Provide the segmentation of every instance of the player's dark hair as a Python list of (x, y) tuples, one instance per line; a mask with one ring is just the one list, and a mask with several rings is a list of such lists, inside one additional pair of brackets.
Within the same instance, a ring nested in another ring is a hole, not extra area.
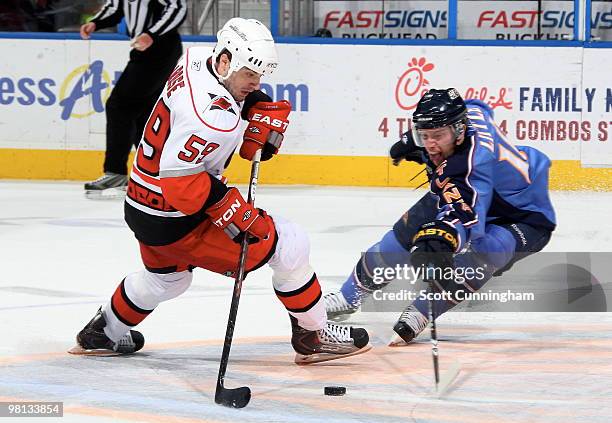
[(219, 54), (216, 58), (216, 64), (219, 64), (221, 56), (224, 54), (227, 56), (230, 61), (231, 61), (232, 57), (232, 55), (230, 51), (228, 49), (224, 48)]

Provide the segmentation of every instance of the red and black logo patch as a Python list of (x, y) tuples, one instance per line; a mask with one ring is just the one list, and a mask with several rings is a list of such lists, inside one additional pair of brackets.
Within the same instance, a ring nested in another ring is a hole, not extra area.
[(210, 110), (225, 110), (235, 115), (237, 114), (232, 107), (232, 105), (228, 98), (209, 93), (210, 98), (211, 97), (212, 101), (210, 106)]

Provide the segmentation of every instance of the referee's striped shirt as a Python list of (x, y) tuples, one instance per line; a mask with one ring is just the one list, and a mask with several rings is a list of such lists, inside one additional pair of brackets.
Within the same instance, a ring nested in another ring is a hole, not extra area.
[(134, 38), (143, 33), (147, 33), (154, 39), (167, 33), (177, 29), (185, 19), (187, 12), (187, 7), (186, 0), (107, 0), (101, 10), (90, 20), (96, 24), (96, 29), (101, 29), (117, 25), (124, 16), (130, 38)]

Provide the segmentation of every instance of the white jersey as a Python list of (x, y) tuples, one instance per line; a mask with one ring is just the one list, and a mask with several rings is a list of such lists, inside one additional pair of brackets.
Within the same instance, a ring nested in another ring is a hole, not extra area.
[[(160, 179), (177, 184), (193, 184), (193, 176), (206, 172), (219, 180), (241, 140), (247, 122), (241, 119), (241, 104), (236, 102), (232, 96), (214, 75), (209, 60), (210, 48), (192, 47), (187, 50), (170, 76), (148, 120), (133, 163), (126, 201), (126, 219), (138, 238), (150, 244), (162, 244), (184, 235), (207, 216), (202, 213), (190, 213), (190, 207), (180, 209), (176, 201), (173, 205), (162, 191)], [(164, 236), (154, 235), (163, 226)], [(142, 221), (157, 222), (153, 225), (143, 225)], [(175, 233), (168, 225), (175, 227)], [(194, 202), (198, 197), (194, 193)], [(148, 220), (143, 214), (150, 216)]]
[[(184, 80), (179, 82), (181, 76), (171, 79), (161, 98), (171, 110), (171, 133), (161, 156), (160, 167), (161, 176), (177, 176), (205, 171), (219, 177), (225, 169), (227, 160), (233, 153), (240, 141), (244, 130), (243, 122), (240, 116), (241, 108), (226, 89), (210, 72), (206, 64), (207, 56), (202, 56), (210, 51), (206, 48), (189, 48), (178, 65), (183, 66)], [(183, 83), (187, 86), (182, 91), (175, 87)]]

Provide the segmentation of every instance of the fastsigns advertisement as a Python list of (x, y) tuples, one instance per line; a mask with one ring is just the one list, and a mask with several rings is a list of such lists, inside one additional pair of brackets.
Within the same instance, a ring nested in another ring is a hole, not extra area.
[[(448, 29), (448, 0), (412, 1), (403, 0), (381, 1), (360, 0), (356, 1), (338, 1), (314, 0), (315, 28), (327, 28), (334, 37), (363, 39), (368, 38), (397, 39), (447, 39)], [(539, 2), (532, 0), (481, 1), (480, 0), (458, 1), (457, 30), (457, 39), (502, 40), (573, 40), (575, 17), (574, 0), (563, 0)], [(591, 21), (591, 32), (594, 40), (612, 40), (612, 2), (603, 0), (594, 0), (592, 4)]]
[[(459, 1), (458, 26), (458, 38), (463, 39), (539, 40), (574, 40), (575, 14), (574, 10), (575, 2), (571, 0), (563, 1)], [(592, 4), (591, 29), (592, 33), (601, 39), (608, 39), (612, 34), (612, 3), (595, 0)]]
[[(491, 39), (518, 40), (570, 40), (574, 39), (573, 31), (575, 19), (574, 8), (574, 0), (548, 1), (544, 2), (530, 1), (468, 1), (460, 2), (461, 13), (458, 14), (458, 37), (462, 39), (476, 39), (480, 38)], [(540, 3), (541, 9), (537, 9)]]
[(400, 0), (386, 1), (370, 1), (366, 0), (352, 1), (327, 1), (314, 0), (315, 28), (325, 28), (329, 30), (333, 37), (346, 38), (416, 39), (432, 39), (447, 38), (448, 4), (447, 0), (429, 1), (404, 1)]
[(592, 0), (591, 4), (592, 6), (591, 17), (591, 39), (595, 41), (612, 41), (612, 2), (609, 0)]

